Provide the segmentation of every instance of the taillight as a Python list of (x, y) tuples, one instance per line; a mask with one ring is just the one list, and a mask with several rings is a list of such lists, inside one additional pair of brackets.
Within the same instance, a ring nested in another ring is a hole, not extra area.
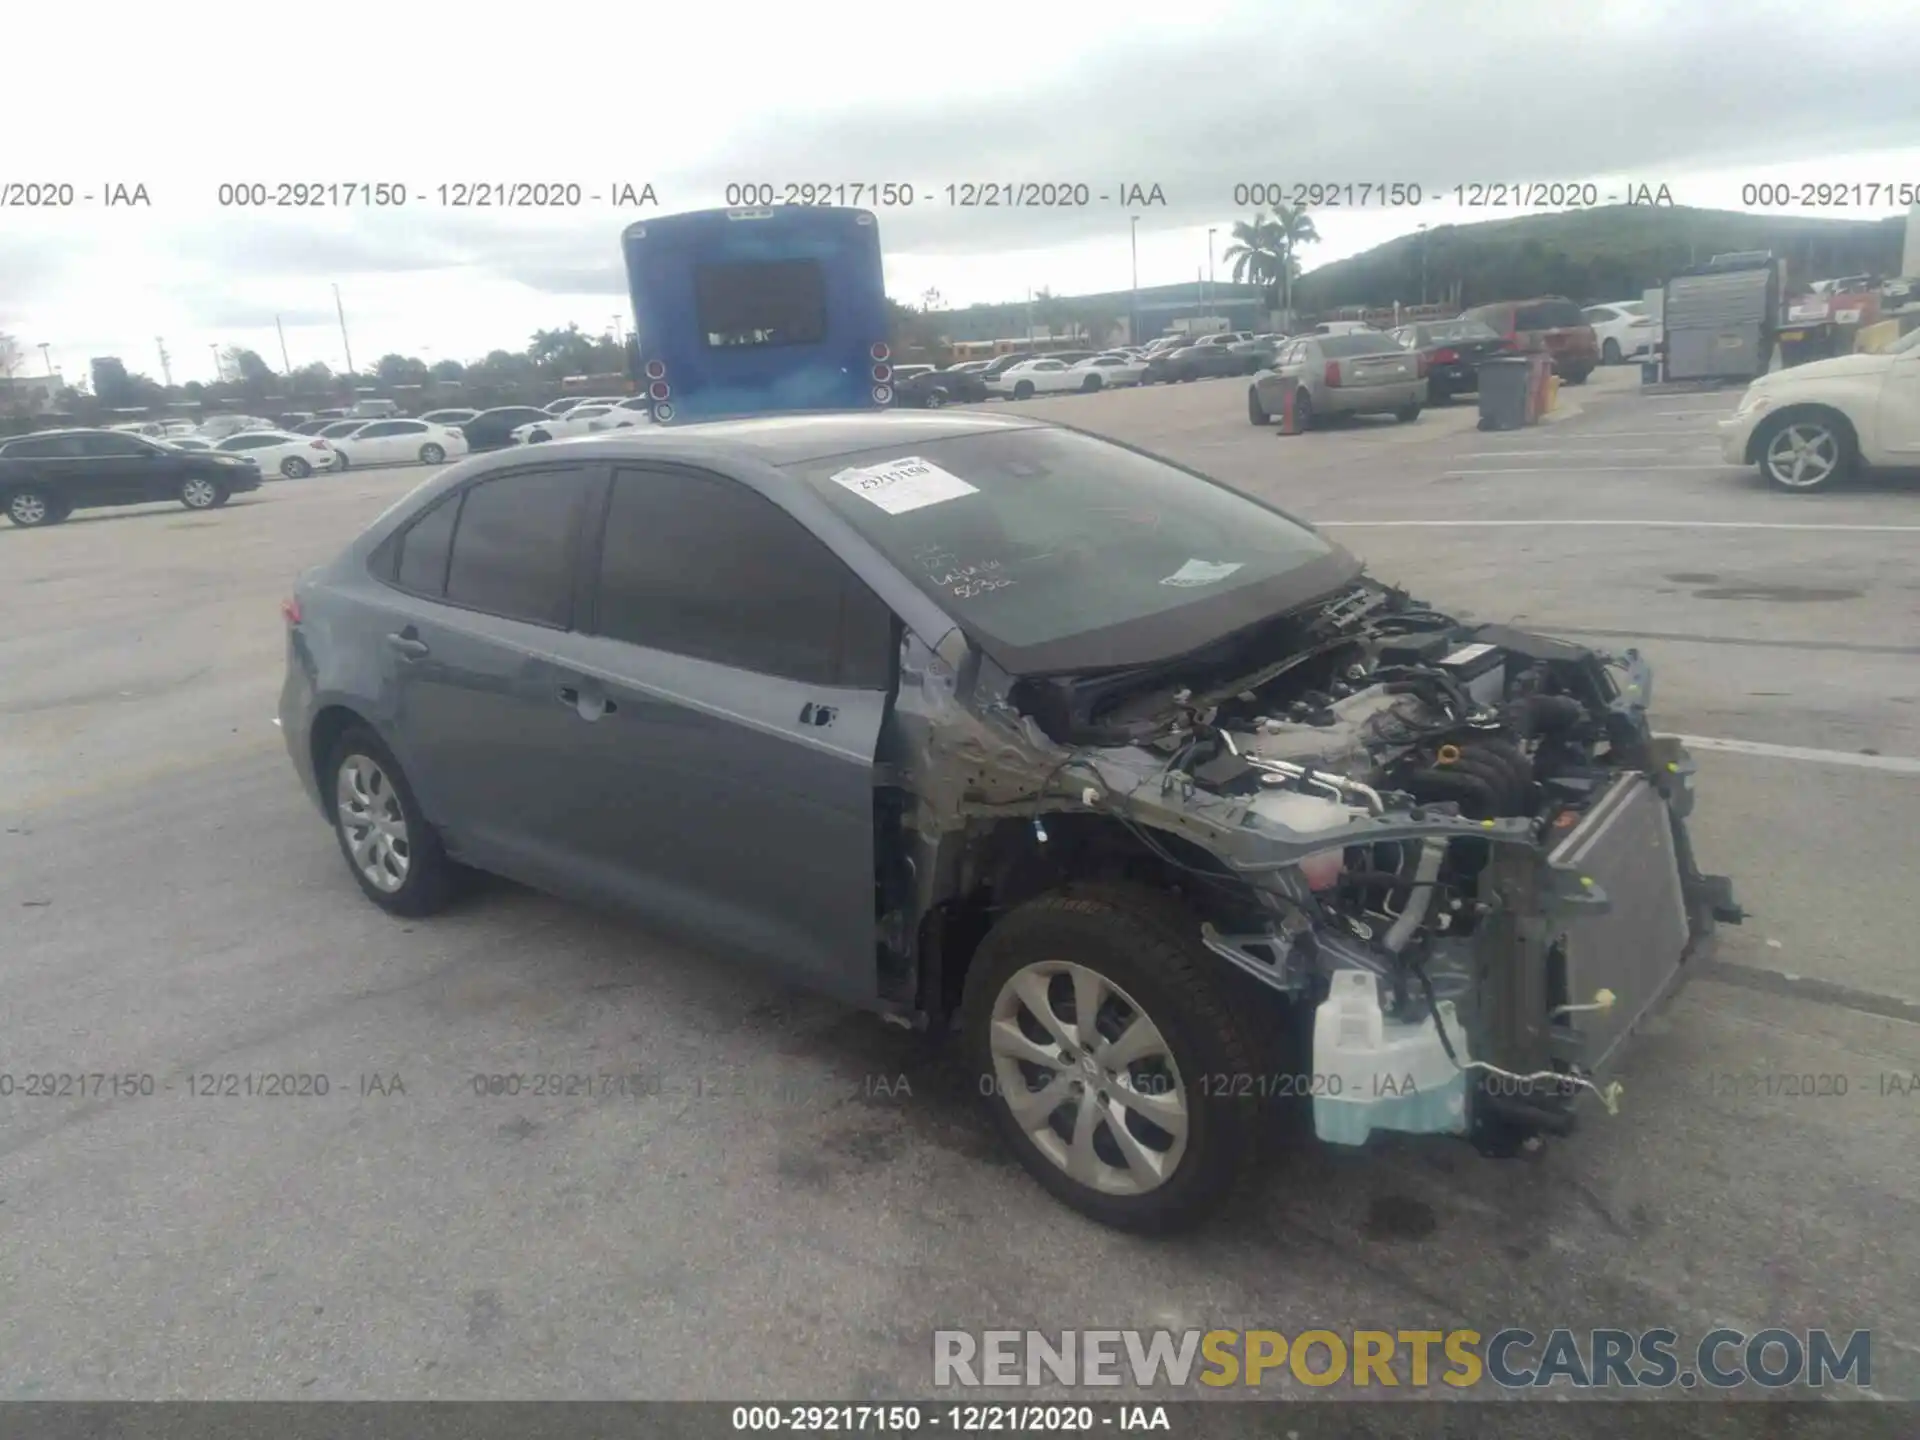
[(877, 383), (886, 383), (890, 377), (890, 367), (885, 364), (875, 364), (872, 368), (872, 378)]
[(655, 381), (649, 388), (649, 394), (652, 399), (662, 401), (667, 400), (671, 393), (670, 387), (665, 381)]
[(1460, 356), (1458, 352), (1449, 348), (1442, 348), (1433, 353), (1432, 363), (1439, 364), (1450, 364), (1459, 362)]
[(645, 373), (648, 379), (656, 381), (664, 379), (667, 373), (665, 363), (659, 360), (649, 361), (645, 368)]
[(1335, 361), (1328, 361), (1325, 366), (1323, 377), (1323, 382), (1326, 387), (1336, 388), (1341, 385), (1341, 375), (1339, 363)]
[(283, 618), (288, 625), (297, 625), (301, 623), (302, 615), (301, 608), (297, 598), (290, 597), (283, 600), (280, 607)]
[(883, 362), (890, 359), (890, 348), (883, 342), (876, 342), (870, 348), (870, 357), (877, 362)]
[(1427, 376), (1428, 371), (1428, 362), (1426, 356), (1422, 353), (1416, 353), (1416, 378)]

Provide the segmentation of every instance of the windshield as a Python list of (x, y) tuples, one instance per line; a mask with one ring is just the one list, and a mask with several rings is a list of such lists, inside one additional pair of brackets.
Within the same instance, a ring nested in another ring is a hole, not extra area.
[(1318, 338), (1316, 345), (1321, 355), (1330, 358), (1343, 358), (1397, 351), (1402, 348), (1391, 336), (1383, 332), (1366, 333), (1352, 333)]
[(1315, 597), (1358, 571), (1350, 556), (1306, 527), (1238, 493), (1155, 458), (1075, 431), (1038, 426), (922, 442), (909, 455), (891, 448), (789, 466), (1013, 673), (1063, 672), (1148, 663), (1173, 656)]

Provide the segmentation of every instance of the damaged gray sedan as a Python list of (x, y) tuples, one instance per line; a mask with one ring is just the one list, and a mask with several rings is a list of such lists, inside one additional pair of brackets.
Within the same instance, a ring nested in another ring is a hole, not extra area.
[(1677, 741), (1650, 733), (1646, 664), (1508, 628), (1458, 621), (1382, 583), (1310, 526), (1170, 461), (1057, 425), (944, 412), (756, 419), (575, 441), (465, 461), (416, 489), (285, 602), (289, 648), (280, 719), (294, 764), (366, 897), (400, 915), (439, 909), (469, 867), (605, 905), (917, 1028), (954, 1031), (999, 1131), (1040, 1184), (1103, 1223), (1153, 1231), (1195, 1222), (1250, 1175), (1279, 1101), (1343, 1146), (1381, 1130), (1463, 1136), (1498, 1155), (1570, 1129), (1582, 1108), (1619, 1109), (1617, 1070), (1628, 1036), (1682, 981), (1721, 921), (1739, 920), (1727, 880), (1700, 873), (1687, 836), (1694, 768)]

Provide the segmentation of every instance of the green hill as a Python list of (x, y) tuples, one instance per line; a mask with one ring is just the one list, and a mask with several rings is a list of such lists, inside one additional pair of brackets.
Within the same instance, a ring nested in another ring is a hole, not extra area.
[(1584, 303), (1637, 297), (1678, 270), (1724, 252), (1770, 250), (1787, 260), (1791, 277), (1806, 280), (1867, 273), (1892, 276), (1899, 272), (1906, 219), (1855, 221), (1758, 214), (1675, 206), (1618, 205), (1461, 225), (1438, 226), (1312, 270), (1295, 283), (1295, 308), (1312, 314), (1344, 306), (1378, 306), (1448, 301), (1461, 307), (1540, 294), (1562, 294)]

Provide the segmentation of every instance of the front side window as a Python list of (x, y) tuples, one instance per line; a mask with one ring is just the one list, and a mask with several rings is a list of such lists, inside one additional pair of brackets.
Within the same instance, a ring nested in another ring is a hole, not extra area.
[(694, 272), (695, 307), (699, 328), (708, 348), (770, 347), (818, 343), (825, 339), (827, 326), (826, 283), (820, 264), (811, 260), (776, 261), (695, 265)]
[(762, 674), (811, 683), (880, 688), (890, 650), (890, 617), (880, 603), (817, 537), (773, 503), (735, 480), (693, 472), (631, 469), (616, 474), (604, 535), (595, 629), (610, 638)]
[(131, 435), (98, 434), (82, 437), (81, 453), (92, 457), (107, 458), (123, 458), (143, 456), (153, 452), (156, 447)]
[(576, 513), (587, 487), (588, 470), (578, 467), (514, 472), (477, 483), (465, 492), (453, 538), (445, 592), (448, 601), (498, 616), (563, 627), (571, 614), (572, 573), (571, 553)]

